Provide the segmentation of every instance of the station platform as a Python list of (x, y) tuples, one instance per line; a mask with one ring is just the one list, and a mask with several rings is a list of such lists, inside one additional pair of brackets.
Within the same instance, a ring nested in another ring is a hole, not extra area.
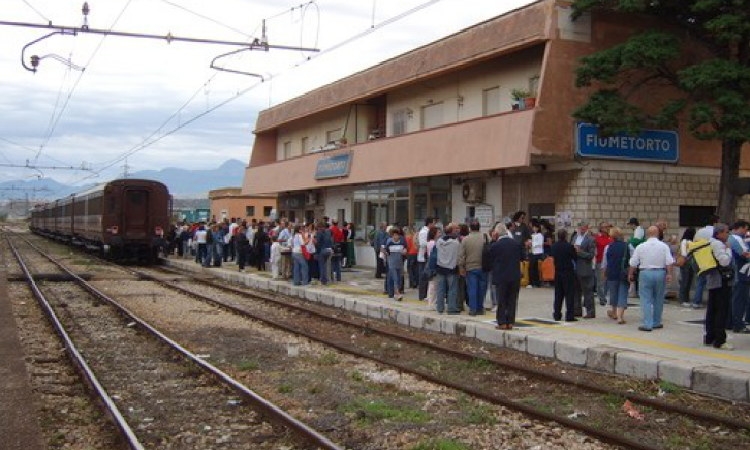
[(289, 280), (272, 280), (269, 272), (259, 272), (252, 268), (240, 273), (236, 264), (229, 262), (218, 268), (204, 268), (190, 259), (170, 257), (164, 263), (187, 271), (207, 271), (221, 278), (254, 288), (286, 294), (342, 308), (371, 318), (394, 321), (404, 325), (436, 332), (466, 336), (484, 342), (599, 371), (646, 379), (657, 379), (699, 392), (737, 401), (750, 401), (750, 334), (736, 334), (728, 330), (728, 340), (735, 348), (732, 352), (702, 345), (704, 310), (681, 307), (676, 300), (665, 303), (663, 318), (664, 328), (647, 332), (639, 331), (640, 319), (639, 299), (630, 297), (625, 317), (627, 324), (618, 324), (607, 316), (605, 307), (596, 304), (596, 319), (580, 319), (576, 322), (555, 322), (552, 318), (553, 288), (521, 288), (515, 328), (508, 331), (495, 329), (495, 315), (490, 311), (491, 303), (487, 295), (485, 315), (469, 316), (467, 310), (459, 315), (440, 314), (417, 299), (417, 290), (407, 289), (402, 301), (396, 301), (383, 294), (384, 280), (374, 278), (374, 269), (366, 267), (343, 269), (341, 282), (325, 285), (293, 286)]
[(32, 390), (17, 329), (8, 295), (6, 273), (4, 269), (0, 273), (0, 362), (0, 377), (3, 381), (0, 385), (0, 431), (2, 438), (1, 448), (8, 450), (39, 450), (43, 449), (41, 432), (38, 422), (38, 402)]

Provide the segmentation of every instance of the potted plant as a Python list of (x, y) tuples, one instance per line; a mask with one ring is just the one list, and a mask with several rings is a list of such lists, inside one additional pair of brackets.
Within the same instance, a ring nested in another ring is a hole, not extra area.
[(526, 89), (515, 88), (511, 90), (511, 96), (513, 100), (512, 107), (514, 110), (523, 109), (527, 109), (535, 107), (535, 98), (530, 90)]

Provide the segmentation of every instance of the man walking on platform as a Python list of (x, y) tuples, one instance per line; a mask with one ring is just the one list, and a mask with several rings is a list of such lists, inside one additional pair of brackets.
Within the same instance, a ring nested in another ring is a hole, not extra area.
[(629, 281), (633, 282), (635, 278), (635, 269), (638, 268), (638, 291), (641, 303), (642, 325), (637, 328), (641, 331), (649, 332), (653, 329), (663, 328), (662, 319), (664, 300), (664, 295), (667, 283), (671, 282), (671, 267), (674, 262), (669, 246), (659, 240), (659, 229), (655, 226), (650, 226), (647, 231), (647, 240), (636, 247), (629, 261)]
[[(588, 222), (583, 221), (578, 223), (578, 228), (572, 239), (572, 243), (576, 250), (577, 255), (576, 266), (576, 291), (574, 299), (574, 308), (576, 316), (582, 316), (586, 319), (590, 319), (595, 318), (594, 293), (594, 270), (593, 263), (596, 253), (596, 242), (589, 232), (589, 226)], [(582, 307), (586, 307), (586, 315), (582, 314)]]
[(480, 232), (480, 225), (478, 221), (474, 220), (469, 223), (470, 234), (461, 241), (459, 260), (459, 273), (466, 278), (469, 307), (469, 315), (484, 315), (484, 301), (487, 285), (487, 273), (482, 270), (482, 254), (485, 243), (488, 238)]
[(565, 320), (570, 322), (576, 321), (574, 312), (575, 276), (575, 266), (577, 258), (575, 248), (567, 240), (568, 234), (564, 228), (557, 231), (557, 241), (551, 246), (550, 255), (553, 259), (555, 268), (554, 289), (553, 317), (556, 322), (562, 320), (562, 306), (564, 301), (566, 311), (565, 316)]
[(523, 246), (509, 235), (506, 226), (500, 223), (495, 226), (495, 233), (498, 239), (491, 245), (490, 252), (493, 261), (492, 270), (492, 280), (493, 286), (496, 290), (498, 303), (496, 316), (498, 329), (511, 330), (514, 324), (520, 287), (521, 275), (520, 264), (523, 257)]

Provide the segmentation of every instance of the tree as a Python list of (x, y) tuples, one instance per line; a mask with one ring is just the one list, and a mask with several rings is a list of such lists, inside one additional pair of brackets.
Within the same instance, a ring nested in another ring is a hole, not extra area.
[[(735, 189), (738, 181), (741, 147), (750, 140), (750, 0), (573, 0), (574, 19), (586, 12), (615, 11), (652, 16), (665, 26), (635, 35), (620, 44), (584, 57), (576, 73), (576, 87), (597, 86), (587, 103), (572, 114), (578, 120), (599, 124), (603, 133), (629, 132), (636, 133), (647, 126), (676, 127), (681, 117), (697, 139), (721, 141), (721, 169), (717, 213), (726, 222), (733, 223), (739, 195)], [(655, 88), (672, 88), (677, 95), (648, 112), (631, 102), (636, 93)], [(706, 55), (696, 59), (697, 52), (689, 43), (697, 43)]]

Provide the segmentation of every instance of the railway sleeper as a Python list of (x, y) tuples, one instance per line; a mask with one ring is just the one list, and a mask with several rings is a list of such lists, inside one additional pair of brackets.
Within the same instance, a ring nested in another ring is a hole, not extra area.
[[(67, 274), (57, 273), (52, 273), (50, 274), (43, 274), (35, 275), (36, 279), (41, 281), (62, 282), (71, 282), (75, 281), (75, 278)], [(8, 281), (15, 282), (25, 282), (26, 278), (21, 275), (16, 275), (10, 276), (10, 274), (7, 278)], [(92, 279), (94, 277), (90, 274), (80, 274), (79, 277), (87, 281)]]

